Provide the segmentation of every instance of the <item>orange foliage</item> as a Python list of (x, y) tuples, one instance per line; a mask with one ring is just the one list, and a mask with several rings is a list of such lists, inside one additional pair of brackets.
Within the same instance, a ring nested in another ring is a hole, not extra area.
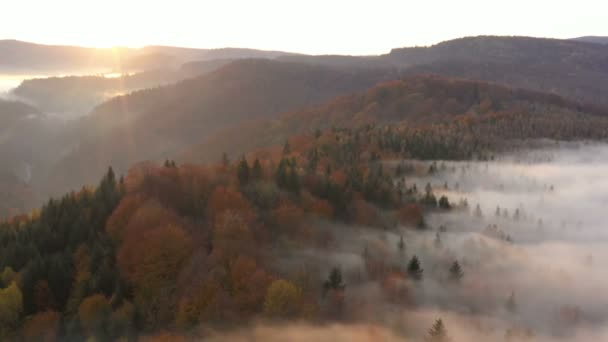
[(240, 213), (242, 217), (247, 223), (251, 223), (255, 219), (255, 215), (248, 201), (243, 197), (241, 193), (231, 188), (222, 186), (218, 186), (214, 190), (210, 197), (207, 207), (207, 215), (213, 220), (222, 215), (224, 212), (229, 210)]
[(142, 196), (125, 196), (120, 202), (109, 218), (106, 224), (106, 230), (110, 236), (115, 241), (120, 241), (124, 233), (123, 232), (129, 221), (136, 211), (141, 207), (143, 200)]
[(160, 286), (165, 286), (174, 280), (182, 266), (193, 250), (193, 245), (191, 239), (183, 229), (175, 225), (165, 225), (150, 230), (137, 237), (126, 239), (118, 251), (118, 263), (122, 271), (137, 287), (156, 288)]
[(377, 209), (368, 203), (364, 200), (354, 200), (352, 205), (353, 207), (353, 213), (355, 222), (360, 225), (373, 225), (378, 219), (378, 214)]
[(53, 311), (47, 311), (38, 313), (31, 317), (25, 322), (22, 335), (24, 341), (29, 342), (29, 341), (44, 342), (52, 342), (57, 341), (57, 337), (61, 315), (57, 312)]
[(343, 170), (340, 169), (333, 172), (332, 173), (330, 177), (330, 180), (334, 183), (342, 187), (346, 184), (347, 178), (347, 176)]
[(398, 211), (398, 219), (402, 224), (415, 225), (419, 224), (423, 219), (423, 214), (422, 210), (418, 204), (414, 203), (410, 203), (405, 206)]
[(327, 219), (331, 219), (333, 216), (334, 211), (332, 206), (331, 205), (327, 200), (319, 199), (314, 199), (314, 200), (310, 207), (310, 211), (315, 215), (319, 217)]

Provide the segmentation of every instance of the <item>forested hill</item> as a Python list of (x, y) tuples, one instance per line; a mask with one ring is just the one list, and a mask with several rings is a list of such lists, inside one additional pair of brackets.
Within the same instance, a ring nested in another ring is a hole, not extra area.
[[(486, 83), (430, 77), (416, 77), (379, 85), (359, 94), (342, 97), (327, 104), (289, 114), (279, 120), (264, 122), (268, 129), (250, 131), (285, 138), (277, 144), (256, 150), (252, 139), (247, 157), (231, 158), (226, 155), (207, 165), (181, 164), (168, 159), (162, 166), (151, 162), (136, 164), (121, 178), (110, 168), (96, 188), (85, 188), (49, 202), (39, 210), (10, 219), (0, 225), (0, 339), (54, 339), (80, 341), (92, 337), (98, 340), (145, 337), (153, 341), (203, 339), (207, 330), (238, 327), (254, 321), (355, 322), (359, 319), (371, 319), (378, 302), (396, 309), (408, 309), (413, 301), (411, 289), (425, 277), (456, 287), (463, 274), (459, 264), (431, 261), (424, 265), (435, 272), (424, 273), (416, 254), (404, 261), (405, 245), (402, 238), (396, 244), (348, 244), (348, 250), (340, 250), (362, 260), (357, 272), (343, 273), (338, 262), (310, 258), (345, 246), (339, 242), (354, 229), (399, 233), (401, 228), (414, 232), (427, 230), (426, 214), (468, 209), (468, 202), (436, 195), (431, 184), (420, 190), (408, 179), (416, 170), (409, 163), (384, 163), (405, 158), (430, 159), (486, 159), (508, 141), (532, 138), (599, 139), (608, 137), (608, 120), (603, 112), (585, 108), (556, 96), (511, 89)], [(357, 290), (375, 288), (370, 301), (357, 300)], [(437, 166), (431, 164), (426, 173), (433, 173)], [(243, 135), (234, 134), (228, 137), (236, 141)]]
[(265, 60), (244, 60), (229, 64), (212, 73), (168, 86), (139, 91), (119, 97), (99, 106), (89, 117), (83, 119), (72, 131), (81, 141), (78, 147), (58, 163), (54, 177), (48, 183), (56, 186), (60, 191), (92, 182), (109, 163), (123, 172), (135, 162), (148, 159), (160, 159), (165, 158), (221, 128), (251, 119), (276, 117), (280, 113), (327, 100), (333, 97), (365, 89), (381, 81), (395, 78), (392, 70), (338, 71), (326, 67)]
[(285, 56), (281, 59), (341, 67), (352, 67), (387, 66), (398, 67), (410, 74), (433, 73), (441, 75), (500, 83), (505, 85), (556, 94), (576, 101), (607, 105), (608, 101), (604, 95), (608, 90), (608, 45), (592, 44), (583, 41), (520, 37), (494, 36), (479, 36), (451, 40), (427, 47), (417, 47), (397, 48), (385, 55), (369, 57), (345, 56)]
[[(431, 138), (442, 141), (446, 144), (453, 143), (455, 156), (459, 145), (467, 141), (465, 137), (474, 135), (480, 144), (482, 139), (485, 147), (499, 148), (502, 139), (530, 139), (541, 138), (564, 139), (589, 139), (605, 137), (608, 112), (600, 107), (582, 105), (555, 95), (506, 87), (489, 83), (433, 76), (414, 76), (378, 85), (364, 92), (338, 98), (321, 105), (289, 113), (275, 120), (249, 122), (218, 133), (195, 147), (182, 153), (183, 160), (217, 160), (223, 151), (235, 156), (250, 151), (252, 147), (261, 147), (279, 144), (294, 135), (313, 135), (318, 130), (333, 128), (355, 129), (370, 125), (377, 126), (407, 127), (420, 136), (424, 131)], [(433, 138), (431, 132), (441, 133)], [(449, 154), (443, 158), (452, 159)]]

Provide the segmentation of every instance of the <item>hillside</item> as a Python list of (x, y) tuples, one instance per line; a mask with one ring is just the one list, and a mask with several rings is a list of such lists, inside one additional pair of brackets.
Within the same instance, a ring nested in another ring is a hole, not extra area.
[(72, 131), (76, 139), (80, 139), (79, 146), (57, 164), (52, 183), (63, 190), (70, 187), (85, 184), (97, 178), (99, 170), (110, 164), (123, 171), (134, 162), (149, 159), (161, 160), (171, 155), (221, 128), (249, 120), (275, 117), (280, 113), (327, 100), (333, 97), (368, 88), (380, 81), (394, 78), (394, 72), (389, 70), (339, 71), (327, 67), (262, 60), (245, 60), (232, 63), (209, 74), (168, 86), (134, 92), (128, 95), (115, 98), (97, 107), (90, 116), (81, 120)]
[(0, 73), (9, 74), (32, 74), (41, 73), (46, 74), (85, 73), (91, 73), (115, 71), (136, 71), (166, 67), (178, 67), (182, 64), (190, 61), (235, 58), (274, 58), (278, 56), (289, 54), (284, 52), (226, 48), (222, 49), (201, 49), (161, 46), (151, 46), (140, 48), (90, 48), (74, 46), (46, 45), (13, 40), (0, 40), (0, 54), (3, 58), (0, 64)]
[[(254, 147), (279, 145), (292, 135), (312, 135), (318, 130), (333, 128), (357, 129), (368, 125), (393, 128), (404, 126), (420, 132), (427, 130), (429, 138), (434, 134), (442, 134), (437, 139), (454, 142), (453, 150), (458, 151), (457, 145), (465, 141), (459, 134), (474, 132), (477, 140), (483, 140), (483, 148), (498, 148), (497, 143), (503, 138), (551, 138), (555, 139), (600, 138), (605, 136), (608, 111), (591, 106), (583, 106), (555, 95), (511, 88), (483, 82), (432, 76), (413, 76), (376, 86), (362, 93), (341, 97), (321, 105), (283, 115), (279, 119), (253, 121), (222, 131), (192, 148), (182, 152), (180, 160), (218, 160), (223, 152), (236, 156), (249, 151)], [(503, 125), (503, 130), (487, 126), (488, 122)], [(466, 146), (467, 149), (481, 149), (481, 146)], [(472, 154), (466, 152), (461, 158)], [(445, 155), (449, 160), (454, 156)]]
[[(31, 215), (17, 217), (0, 224), (1, 298), (22, 298), (4, 310), (13, 318), (2, 332), (7, 338), (48, 336), (78, 341), (91, 336), (101, 340), (150, 337), (155, 340), (199, 340), (210, 336), (214, 329), (237, 329), (258, 321), (326, 323), (350, 323), (377, 319), (378, 313), (390, 315), (435, 306), (432, 295), (424, 291), (434, 286), (441, 288), (442, 297), (461, 298), (461, 291), (504, 271), (505, 258), (526, 259), (508, 235), (497, 228), (481, 228), (485, 223), (479, 204), (472, 211), (466, 199), (450, 198), (449, 185), (432, 186), (428, 177), (456, 174), (475, 172), (470, 165), (417, 164), (404, 158), (431, 159), (485, 159), (510, 141), (543, 138), (608, 138), (608, 119), (602, 110), (581, 107), (560, 97), (477, 82), (431, 77), (417, 77), (391, 82), (274, 120), (283, 130), (258, 130), (257, 134), (284, 132), (285, 141), (251, 153), (247, 158), (224, 158), (206, 165), (146, 162), (133, 165), (123, 178), (109, 168), (96, 188), (85, 188), (50, 201)], [(519, 211), (504, 219), (497, 210), (500, 224), (526, 224)], [(489, 260), (500, 260), (497, 273), (474, 267)], [(457, 239), (468, 254), (454, 254), (450, 248)], [(428, 223), (443, 214), (450, 227)], [(465, 231), (452, 221), (454, 217), (467, 218)], [(474, 309), (469, 295), (460, 301)], [(493, 298), (503, 301), (504, 291), (497, 291)], [(415, 183), (427, 180), (424, 190)], [(533, 219), (526, 232), (536, 227)], [(484, 248), (476, 254), (471, 248)]]
[(582, 37), (573, 38), (571, 39), (577, 41), (586, 42), (600, 44), (608, 44), (608, 37), (598, 36), (584, 36)]
[(116, 96), (124, 95), (136, 90), (156, 87), (173, 83), (189, 78), (196, 77), (215, 70), (231, 62), (233, 60), (224, 59), (189, 62), (184, 64), (178, 68), (153, 69), (132, 74), (127, 74), (117, 77), (105, 77), (100, 75), (55, 77), (30, 79), (22, 82), (17, 88), (12, 91), (12, 95), (24, 100), (47, 112), (59, 113), (66, 118), (71, 118), (86, 115), (96, 106)]
[(523, 37), (489, 36), (479, 36), (451, 40), (427, 47), (394, 48), (389, 54), (371, 57), (349, 56), (286, 56), (280, 58), (288, 60), (293, 59), (306, 63), (346, 67), (357, 67), (380, 66), (400, 68), (409, 74), (417, 74), (434, 73), (440, 75), (499, 83), (509, 86), (556, 94), (576, 101), (593, 103), (606, 106), (608, 101), (604, 95), (608, 90), (608, 46), (572, 40), (565, 40)]

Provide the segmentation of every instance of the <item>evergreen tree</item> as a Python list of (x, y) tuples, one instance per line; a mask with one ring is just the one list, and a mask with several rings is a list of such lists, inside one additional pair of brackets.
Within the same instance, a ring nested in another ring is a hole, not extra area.
[(448, 335), (447, 330), (444, 325), (442, 319), (437, 319), (433, 325), (429, 330), (425, 341), (430, 342), (448, 342), (452, 340)]
[(420, 262), (417, 256), (415, 254), (410, 261), (407, 268), (407, 272), (410, 277), (415, 280), (421, 280), (423, 275), (423, 270), (421, 266)]
[(459, 281), (463, 278), (464, 274), (460, 265), (457, 260), (452, 265), (449, 270), (450, 278), (453, 281)]
[(479, 204), (477, 204), (475, 209), (474, 216), (478, 218), (482, 218), (483, 216), (483, 214)]
[(438, 231), (435, 236), (434, 242), (434, 246), (437, 248), (441, 248), (442, 247), (442, 243), (440, 234)]
[(506, 303), (506, 307), (509, 312), (513, 313), (517, 311), (517, 304), (515, 294), (516, 293), (512, 292), (511, 293)]
[(439, 200), (438, 204), (441, 209), (449, 209), (451, 208), (451, 204), (450, 204), (448, 199), (444, 194)]
[(226, 152), (223, 152), (222, 157), (222, 165), (224, 168), (228, 168), (230, 164), (230, 161)]
[(237, 174), (239, 182), (241, 186), (245, 185), (249, 182), (250, 176), (250, 169), (246, 159), (243, 157), (239, 163), (237, 167)]
[(328, 278), (324, 283), (324, 291), (328, 291), (332, 290), (341, 291), (345, 289), (345, 285), (342, 278), (342, 273), (340, 269), (336, 267), (332, 268), (332, 269)]
[(402, 235), (401, 234), (399, 241), (397, 245), (400, 253), (403, 254), (405, 250), (405, 243)]
[(251, 172), (251, 178), (254, 180), (259, 180), (263, 178), (263, 170), (260, 161), (256, 158), (253, 165)]
[(289, 142), (290, 141), (286, 141), (283, 148), (283, 155), (289, 155), (291, 152), (291, 148)]

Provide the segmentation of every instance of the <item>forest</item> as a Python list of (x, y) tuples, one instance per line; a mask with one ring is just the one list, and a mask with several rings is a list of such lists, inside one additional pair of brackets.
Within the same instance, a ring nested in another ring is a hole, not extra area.
[[(454, 40), (426, 47), (404, 48), (373, 56), (304, 55), (247, 49), (194, 49), (157, 46), (118, 50), (125, 61), (156, 66), (110, 79), (100, 75), (52, 77), (23, 81), (0, 105), (0, 273), (0, 341), (325, 341), (526, 342), (599, 341), (607, 339), (608, 301), (599, 294), (608, 284), (603, 266), (608, 260), (608, 235), (604, 231), (608, 165), (608, 111), (603, 95), (607, 46), (573, 40), (481, 36)], [(110, 49), (66, 48), (0, 41), (0, 47), (19, 56), (24, 48), (49, 51), (50, 61), (35, 60), (44, 68), (85, 57), (100, 65), (113, 64)]]
[[(0, 226), (0, 267), (2, 274), (0, 333), (4, 339), (43, 340), (130, 340), (141, 338), (157, 341), (210, 337), (218, 331), (262, 322), (356, 323), (371, 319), (373, 301), (366, 300), (361, 289), (377, 286), (381, 301), (399, 311), (417, 307), (413, 289), (427, 276), (456, 287), (466, 273), (458, 260), (435, 260), (436, 264), (423, 264), (403, 236), (403, 229), (414, 234), (436, 234), (433, 244), (438, 248), (444, 228), (430, 227), (426, 217), (443, 212), (469, 212), (481, 218), (481, 207), (470, 208), (466, 198), (449, 198), (441, 186), (415, 184), (421, 177), (433, 175), (446, 168), (433, 162), (424, 167), (406, 160), (489, 160), (504, 142), (536, 138), (559, 139), (606, 138), (606, 119), (565, 110), (559, 121), (543, 107), (539, 113), (524, 115), (514, 112), (459, 116), (454, 120), (417, 127), (374, 124), (317, 130), (312, 135), (295, 135), (280, 145), (264, 148), (231, 160), (226, 153), (217, 162), (204, 165), (144, 162), (134, 166), (122, 177), (110, 168), (96, 188), (84, 188), (53, 200), (29, 214), (13, 217)], [(329, 253), (362, 232), (387, 232), (400, 237), (392, 246), (356, 243), (355, 254), (363, 260), (362, 268), (342, 270), (345, 261), (328, 264), (311, 261), (306, 252)], [(439, 316), (428, 334), (446, 342), (447, 330)], [(490, 229), (485, 234), (506, 237)]]

